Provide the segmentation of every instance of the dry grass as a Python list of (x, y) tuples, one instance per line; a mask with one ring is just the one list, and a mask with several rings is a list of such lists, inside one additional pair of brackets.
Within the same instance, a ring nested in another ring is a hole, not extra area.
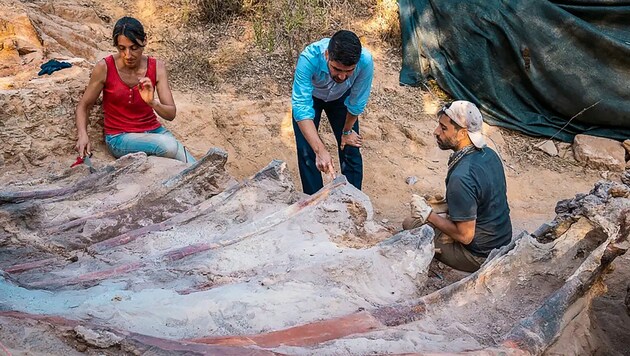
[(180, 7), (184, 16), (183, 20), (186, 22), (195, 23), (208, 23), (213, 24), (222, 23), (228, 21), (234, 17), (246, 12), (257, 0), (184, 0), (184, 4)]
[(166, 61), (169, 74), (169, 80), (174, 87), (183, 90), (192, 90), (200, 88), (212, 88), (216, 86), (217, 82), (217, 71), (213, 64), (209, 59), (209, 52), (217, 46), (215, 38), (207, 35), (204, 31), (185, 31), (175, 29), (165, 35), (159, 50), (161, 59), (162, 58)]
[(400, 48), (402, 44), (401, 37), (401, 31), (399, 17), (398, 0), (376, 0), (376, 4), (372, 7), (372, 15), (368, 25), (371, 31), (376, 33), (382, 40), (388, 43), (393, 47)]
[(359, 0), (328, 1), (324, 0), (275, 0), (260, 3), (254, 7), (250, 17), (254, 30), (254, 40), (257, 45), (268, 52), (280, 51), (293, 60), (306, 45), (314, 41), (330, 35), (342, 28), (353, 30), (352, 25), (353, 20), (368, 18), (369, 14), (370, 2)]
[[(351, 29), (361, 37), (377, 38), (391, 45), (390, 50), (397, 54), (400, 47), (400, 32), (397, 1), (391, 0), (174, 0), (179, 10), (168, 15), (169, 26), (158, 29), (160, 41), (155, 47), (159, 56), (167, 61), (171, 80), (175, 87), (181, 90), (200, 88), (216, 88), (223, 80), (235, 83), (239, 92), (259, 96), (268, 88), (260, 86), (261, 79), (268, 78), (278, 83), (282, 92), (289, 90), (296, 59), (306, 45), (321, 38), (330, 36), (339, 29)], [(240, 78), (236, 83), (232, 78)]]

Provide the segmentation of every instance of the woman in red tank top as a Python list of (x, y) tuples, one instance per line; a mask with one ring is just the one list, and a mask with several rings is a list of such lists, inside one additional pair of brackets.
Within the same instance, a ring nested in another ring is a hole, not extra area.
[[(136, 19), (129, 17), (122, 17), (115, 25), (113, 32), (113, 41), (119, 52), (100, 61), (95, 65), (85, 92), (76, 109), (76, 122), (78, 133), (76, 149), (82, 157), (90, 152), (91, 148), (87, 131), (88, 114), (102, 91), (103, 95), (104, 131), (107, 146), (111, 153), (117, 158), (129, 153), (144, 152), (148, 154), (177, 159), (186, 162), (196, 161), (172, 134), (159, 123), (157, 115), (166, 120), (171, 121), (176, 117), (176, 107), (168, 82), (167, 74), (164, 64), (154, 58), (143, 55), (146, 37), (142, 24)], [(157, 89), (158, 99), (153, 95)]]

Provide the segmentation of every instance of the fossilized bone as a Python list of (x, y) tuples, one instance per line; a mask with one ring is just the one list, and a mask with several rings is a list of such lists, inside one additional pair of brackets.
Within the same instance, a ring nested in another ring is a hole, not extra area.
[[(154, 258), (150, 261), (128, 263), (105, 269), (91, 272), (74, 277), (64, 278), (57, 278), (50, 281), (46, 278), (38, 282), (33, 282), (22, 286), (30, 288), (42, 288), (47, 289), (78, 284), (88, 284), (129, 273), (146, 267), (150, 265), (162, 264), (177, 261), (192, 255), (232, 245), (252, 236), (259, 235), (280, 224), (294, 218), (299, 214), (305, 213), (307, 208), (312, 207), (326, 198), (337, 189), (348, 184), (344, 176), (340, 176), (339, 178), (316, 193), (297, 202), (280, 211), (236, 229), (228, 234), (220, 236), (218, 241), (195, 244), (172, 250)], [(207, 201), (194, 208), (194, 211), (181, 214), (160, 224), (156, 224), (137, 230), (130, 234), (125, 234), (114, 240), (106, 240), (106, 244), (100, 243), (91, 246), (90, 250), (94, 252), (102, 252), (110, 248), (128, 243), (152, 231), (160, 231), (186, 222), (208, 212), (208, 208), (221, 204), (235, 194), (236, 189), (230, 189), (226, 197), (218, 200)], [(267, 177), (271, 174), (275, 176), (282, 167), (282, 163), (275, 161), (252, 178), (253, 182)], [(23, 272), (25, 267), (20, 268)]]
[[(111, 210), (107, 210), (74, 220), (56, 227), (46, 229), (40, 234), (38, 239), (28, 239), (33, 245), (47, 251), (51, 250), (51, 244), (56, 247), (65, 245), (63, 261), (72, 256), (71, 250), (79, 249), (110, 234), (134, 227), (140, 222), (150, 220), (159, 221), (201, 201), (221, 192), (231, 179), (223, 169), (228, 155), (220, 149), (211, 149), (203, 158), (190, 167), (168, 179), (163, 183), (151, 188), (144, 194)], [(13, 273), (26, 271), (35, 268), (45, 267), (58, 262), (53, 258), (48, 258), (40, 261), (33, 261), (5, 268)], [(101, 219), (116, 222), (103, 229), (71, 233), (66, 230), (74, 227), (79, 227), (87, 221), (97, 221)], [(124, 163), (117, 165), (125, 167), (141, 164), (146, 160), (146, 155), (131, 155), (121, 159)], [(19, 215), (12, 218), (19, 220)]]
[[(346, 349), (351, 354), (399, 352), (470, 352), (474, 354), (540, 354), (553, 342), (571, 317), (575, 301), (597, 292), (590, 287), (609, 263), (628, 248), (628, 198), (612, 192), (613, 184), (599, 183), (592, 192), (569, 201), (556, 220), (536, 231), (536, 236), (551, 242), (542, 243), (527, 234), (494, 254), (479, 271), (448, 287), (425, 296), (414, 295), (432, 255), (429, 235), (423, 235), (422, 251), (417, 250), (414, 233), (431, 230), (426, 225), (417, 231), (401, 233), (375, 246), (363, 249), (349, 249), (330, 243), (346, 233), (370, 233), (371, 209), (348, 184), (327, 186), (320, 194), (289, 205), (286, 200), (276, 201), (265, 209), (250, 211), (244, 219), (216, 227), (215, 223), (225, 221), (223, 214), (237, 211), (249, 194), (280, 181), (271, 179), (237, 190), (220, 204), (204, 201), (168, 229), (156, 230), (145, 236), (94, 252), (94, 256), (83, 256), (75, 263), (38, 274), (25, 272), (17, 279), (7, 273), (0, 286), (7, 296), (0, 304), (3, 309), (44, 312), (46, 308), (22, 302), (45, 297), (59, 316), (91, 321), (97, 325), (116, 329), (123, 326), (133, 333), (148, 333), (156, 337), (182, 338), (185, 345), (234, 345), (264, 348), (268, 351), (290, 354), (326, 354)], [(205, 273), (229, 277), (217, 285), (203, 284)], [(307, 300), (315, 311), (327, 310), (334, 318), (321, 321), (322, 315), (303, 308)], [(48, 292), (19, 288), (20, 284), (62, 290)], [(181, 304), (203, 313), (181, 315), (177, 312)], [(159, 302), (160, 308), (142, 307), (147, 298)], [(292, 300), (273, 299), (279, 295), (291, 295)], [(249, 255), (256, 258), (241, 263), (238, 259)], [(285, 310), (296, 308), (302, 312), (288, 315)], [(357, 212), (366, 214), (366, 219), (356, 219)], [(177, 241), (177, 246), (169, 246), (169, 240)], [(401, 295), (389, 295), (390, 288)]]
[(125, 221), (127, 226), (140, 217), (155, 220), (159, 219), (152, 219), (151, 208), (155, 209), (159, 212), (168, 207), (170, 215), (182, 211), (187, 207), (192, 206), (223, 191), (230, 181), (224, 167), (227, 160), (227, 153), (217, 148), (211, 148), (206, 155), (189, 167), (158, 185), (154, 187), (148, 187), (146, 193), (113, 209), (99, 212), (61, 224), (49, 227), (45, 230), (49, 233), (59, 233), (83, 224), (88, 220), (107, 218), (119, 221)]
[[(630, 209), (613, 210), (612, 217), (605, 218), (597, 214), (602, 212), (601, 206), (593, 204), (596, 200), (583, 196), (577, 199), (589, 202), (580, 212), (591, 217), (595, 222), (587, 223), (583, 217), (575, 227), (565, 228), (566, 216), (560, 218), (560, 222), (549, 224), (538, 233), (548, 233), (558, 227), (562, 236), (548, 245), (540, 245), (529, 237), (521, 242), (513, 243), (518, 247), (511, 251), (506, 248), (483, 266), (480, 271), (448, 287), (414, 301), (400, 303), (350, 315), (263, 334), (231, 337), (222, 336), (193, 339), (189, 341), (226, 345), (256, 345), (282, 352), (303, 354), (328, 353), (335, 349), (348, 350), (352, 345), (357, 346), (352, 340), (361, 339), (365, 343), (371, 340), (388, 339), (393, 327), (408, 324), (424, 324), (424, 320), (439, 319), (449, 310), (456, 315), (457, 311), (452, 306), (460, 301), (470, 305), (471, 291), (496, 293), (501, 274), (518, 273), (523, 276), (533, 273), (551, 273), (563, 276), (562, 268), (571, 260), (583, 261), (569, 272), (560, 288), (542, 299), (538, 309), (531, 309), (531, 314), (522, 319), (516, 319), (511, 330), (505, 330), (504, 341), (496, 340), (493, 346), (480, 344), (478, 351), (487, 354), (540, 354), (551, 345), (564, 326), (566, 311), (577, 299), (585, 294), (614, 258), (626, 252), (628, 248)], [(532, 248), (541, 250), (530, 255), (525, 263), (530, 269), (519, 270), (512, 264), (523, 257), (522, 252)], [(374, 343), (374, 348), (359, 348), (354, 351), (360, 354), (368, 350), (386, 352), (388, 347)], [(601, 198), (600, 204), (611, 197), (599, 186), (591, 193)], [(414, 342), (412, 350), (426, 350)], [(488, 325), (478, 325), (477, 328), (485, 329)], [(606, 204), (616, 204), (608, 199)], [(515, 300), (513, 295), (508, 300)], [(493, 298), (485, 297), (480, 300)]]
[[(104, 328), (95, 324), (53, 316), (46, 316), (10, 311), (0, 311), (0, 320), (10, 323), (35, 322), (34, 328), (41, 328), (40, 332), (45, 333), (53, 329), (70, 337), (74, 335), (96, 352), (101, 352), (106, 346), (96, 340), (92, 340), (84, 335), (88, 331), (97, 335), (109, 334), (111, 347), (120, 345), (128, 352), (140, 354), (193, 354), (225, 356), (230, 355), (249, 355), (253, 356), (280, 355), (274, 352), (242, 347), (221, 346), (198, 344), (163, 338), (149, 336), (113, 328)], [(51, 350), (45, 349), (40, 352), (50, 352)], [(35, 349), (29, 351), (39, 351)]]

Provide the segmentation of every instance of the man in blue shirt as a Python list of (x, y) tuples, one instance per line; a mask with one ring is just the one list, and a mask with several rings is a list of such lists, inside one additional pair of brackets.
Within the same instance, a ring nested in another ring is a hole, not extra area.
[(421, 197), (414, 194), (411, 204), (412, 216), (403, 222), (403, 228), (408, 229), (417, 227), (425, 223), (431, 223), (436, 229), (435, 245), (436, 249), (436, 259), (456, 269), (468, 272), (476, 272), (492, 250), (505, 245), (511, 241), (512, 229), (506, 191), (506, 181), (502, 163), (495, 151), (487, 147), (482, 132), (482, 115), (473, 103), (466, 101), (456, 101), (441, 109), (438, 115), (438, 125), (434, 132), (439, 148), (443, 150), (454, 150), (448, 161), (448, 170), (446, 180), (446, 201), (448, 209), (448, 217), (443, 217), (433, 212), (431, 206)]
[(331, 156), (318, 134), (318, 130), (322, 112), (325, 112), (337, 140), (341, 171), (351, 184), (361, 190), (363, 174), (363, 165), (360, 150), (362, 139), (359, 133), (358, 117), (364, 110), (370, 94), (373, 72), (373, 61), (370, 52), (362, 47), (359, 38), (352, 31), (342, 30), (334, 34), (330, 39), (326, 38), (308, 45), (300, 55), (295, 71), (292, 95), (292, 105), (293, 125), (296, 141), (299, 171), (304, 192), (311, 195), (323, 187), (321, 172), (335, 176), (335, 171)]

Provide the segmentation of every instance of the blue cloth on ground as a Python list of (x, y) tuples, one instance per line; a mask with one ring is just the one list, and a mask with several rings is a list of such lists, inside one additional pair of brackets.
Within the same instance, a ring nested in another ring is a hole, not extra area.
[(73, 64), (66, 62), (62, 62), (52, 59), (45, 63), (40, 66), (41, 70), (39, 71), (38, 76), (40, 76), (46, 74), (50, 75), (51, 74), (56, 71), (66, 68), (70, 68)]

